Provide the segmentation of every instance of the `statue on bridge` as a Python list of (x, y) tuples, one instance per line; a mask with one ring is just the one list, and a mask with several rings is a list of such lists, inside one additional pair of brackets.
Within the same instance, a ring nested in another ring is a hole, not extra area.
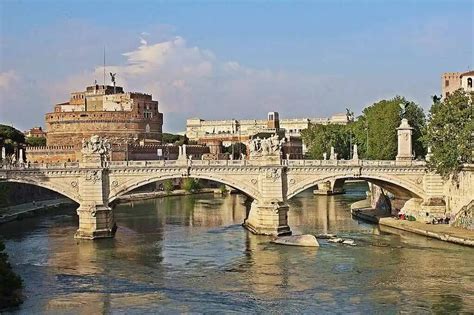
[(280, 156), (282, 146), (286, 140), (285, 138), (279, 139), (279, 135), (275, 134), (270, 137), (261, 139), (259, 136), (249, 141), (249, 149), (250, 157), (275, 156)]
[[(108, 158), (111, 147), (109, 140), (101, 137), (97, 135), (93, 135), (88, 139), (82, 139), (82, 148), (81, 152), (83, 157), (83, 162), (92, 162), (97, 160), (101, 162), (106, 162)], [(101, 157), (99, 159), (93, 158), (97, 156)]]

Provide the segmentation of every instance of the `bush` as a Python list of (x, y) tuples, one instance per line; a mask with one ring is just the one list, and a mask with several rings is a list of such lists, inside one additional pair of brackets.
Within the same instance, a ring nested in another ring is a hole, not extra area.
[(21, 278), (12, 271), (11, 266), (8, 261), (8, 255), (4, 253), (5, 247), (2, 241), (0, 241), (0, 310), (3, 309), (19, 305), (22, 301), (21, 290), (23, 286)]
[(228, 191), (225, 185), (221, 185), (220, 188), (219, 186), (221, 194), (226, 194)]
[(168, 179), (169, 180), (165, 180), (163, 184), (163, 189), (164, 187), (165, 192), (169, 194), (170, 193), (174, 190), (174, 185), (172, 180)]
[(185, 178), (182, 182), (181, 188), (187, 192), (194, 192), (200, 189), (200, 185), (198, 180), (197, 179), (189, 178)]

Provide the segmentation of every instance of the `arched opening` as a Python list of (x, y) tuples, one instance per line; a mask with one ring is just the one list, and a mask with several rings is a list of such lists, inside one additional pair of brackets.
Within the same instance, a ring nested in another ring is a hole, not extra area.
[(146, 179), (140, 180), (132, 184), (126, 186), (116, 191), (111, 191), (111, 194), (109, 198), (109, 202), (112, 203), (117, 200), (117, 198), (121, 197), (133, 191), (139, 191), (143, 189), (151, 189), (155, 191), (166, 190), (165, 186), (166, 182), (172, 181), (174, 188), (179, 187), (179, 181), (182, 181), (186, 179), (190, 179), (203, 180), (209, 183), (213, 183), (215, 189), (220, 189), (222, 185), (227, 186), (245, 195), (251, 199), (256, 199), (256, 195), (255, 192), (250, 192), (248, 189), (240, 187), (226, 180), (216, 178), (208, 176), (196, 176), (192, 175), (188, 176), (182, 176), (172, 175), (170, 176), (164, 176), (154, 177)]
[(76, 209), (78, 205), (77, 201), (51, 188), (36, 184), (13, 180), (6, 181), (0, 181), (0, 216), (3, 216), (5, 221), (8, 222), (12, 217), (17, 218), (22, 218), (22, 216), (26, 216), (28, 212), (35, 211), (42, 211), (47, 209), (56, 208), (71, 207), (71, 209)]
[[(352, 201), (357, 202), (359, 206), (368, 207), (379, 210), (384, 214), (391, 215), (398, 213), (405, 205), (421, 203), (425, 197), (421, 189), (408, 182), (397, 181), (393, 179), (373, 176), (358, 177), (344, 176), (332, 177), (321, 179), (310, 180), (292, 190), (288, 195), (288, 200), (304, 191), (318, 186), (322, 186), (324, 190), (336, 191), (344, 187), (344, 183), (350, 181), (350, 182), (363, 180), (369, 184), (367, 194), (362, 193), (358, 191), (358, 199)], [(327, 195), (332, 195), (328, 193)]]
[(467, 80), (467, 84), (468, 88), (472, 88), (473, 86), (473, 82), (472, 78), (468, 78)]

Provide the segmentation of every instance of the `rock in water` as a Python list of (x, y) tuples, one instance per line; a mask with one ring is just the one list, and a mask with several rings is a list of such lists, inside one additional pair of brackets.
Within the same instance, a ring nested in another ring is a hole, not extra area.
[(353, 241), (355, 240), (347, 239), (345, 240), (341, 243), (353, 246), (356, 246), (355, 242)]
[(341, 238), (332, 238), (328, 240), (328, 242), (337, 243), (342, 243), (344, 240)]
[(289, 245), (296, 246), (315, 247), (319, 247), (319, 243), (314, 235), (307, 234), (303, 235), (283, 236), (271, 241), (276, 244)]

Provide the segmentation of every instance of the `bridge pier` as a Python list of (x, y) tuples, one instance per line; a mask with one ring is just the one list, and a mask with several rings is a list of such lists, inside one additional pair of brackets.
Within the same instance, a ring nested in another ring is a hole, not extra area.
[(79, 218), (79, 227), (74, 237), (78, 239), (88, 239), (109, 238), (114, 237), (117, 227), (114, 218), (113, 212), (110, 207), (102, 205), (98, 206), (94, 204), (84, 205), (81, 204), (77, 211)]
[(251, 203), (251, 208), (247, 219), (244, 221), (243, 226), (255, 234), (266, 235), (272, 235), (276, 236), (283, 235), (291, 235), (291, 230), (288, 224), (288, 214), (289, 206), (285, 203), (276, 201), (263, 203), (256, 200)]

